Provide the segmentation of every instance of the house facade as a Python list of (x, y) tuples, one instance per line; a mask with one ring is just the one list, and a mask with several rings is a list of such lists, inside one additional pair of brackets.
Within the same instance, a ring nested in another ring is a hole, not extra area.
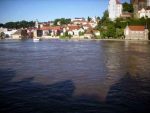
[(109, 0), (108, 10), (109, 14), (109, 18), (113, 21), (114, 20), (122, 15), (122, 9), (123, 9), (122, 5), (119, 0)]
[(142, 8), (142, 9), (138, 11), (138, 17), (140, 18), (144, 17), (145, 18), (150, 18), (150, 7), (145, 8), (147, 9)]
[(146, 16), (144, 15), (148, 16), (149, 19), (149, 13), (148, 15), (149, 12), (150, 0), (131, 0), (132, 1), (130, 1), (132, 5), (133, 3), (134, 13), (134, 17), (136, 18), (140, 18)]
[(148, 33), (149, 33), (148, 29), (145, 29), (145, 26), (127, 26), (124, 31), (125, 39), (128, 40), (148, 40)]

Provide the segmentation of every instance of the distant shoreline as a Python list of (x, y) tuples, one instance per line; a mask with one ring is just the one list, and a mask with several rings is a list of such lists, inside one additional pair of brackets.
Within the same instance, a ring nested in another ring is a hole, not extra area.
[[(41, 38), (43, 40), (65, 40), (78, 41), (139, 41), (143, 42), (148, 41), (149, 43), (150, 40), (132, 40), (118, 39), (67, 39), (53, 38), (48, 38), (50, 39), (46, 38), (47, 39)], [(31, 39), (13, 39), (7, 38), (9, 39), (0, 39), (0, 41), (3, 40), (33, 40)]]

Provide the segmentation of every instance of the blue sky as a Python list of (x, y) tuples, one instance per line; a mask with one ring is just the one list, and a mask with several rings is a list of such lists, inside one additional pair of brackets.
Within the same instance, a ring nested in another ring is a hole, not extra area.
[[(102, 16), (104, 11), (107, 9), (109, 0), (0, 0), (0, 5), (1, 3), (0, 10), (0, 23), (4, 23), (10, 21), (14, 21), (27, 20), (29, 21), (38, 19), (40, 21), (47, 21), (52, 20), (56, 18), (61, 18), (63, 17), (67, 18), (82, 17), (86, 17), (91, 16), (89, 17), (100, 16), (100, 17)], [(122, 0), (122, 2), (126, 1), (130, 1), (128, 0)]]

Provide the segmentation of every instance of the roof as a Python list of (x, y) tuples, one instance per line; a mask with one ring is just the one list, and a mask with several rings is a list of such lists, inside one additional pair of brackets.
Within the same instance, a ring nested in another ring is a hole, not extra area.
[(116, 0), (117, 5), (118, 4), (121, 4), (120, 0)]
[(132, 31), (144, 31), (145, 30), (145, 26), (128, 26), (128, 28)]
[(11, 35), (21, 35), (21, 30), (17, 30), (14, 34)]
[(139, 2), (145, 2), (145, 0), (139, 0)]
[(61, 30), (61, 27), (59, 26), (53, 26), (49, 27), (48, 25), (48, 27), (44, 26), (45, 27), (40, 28), (40, 30)]
[(69, 30), (81, 29), (80, 28), (80, 26), (68, 26)]

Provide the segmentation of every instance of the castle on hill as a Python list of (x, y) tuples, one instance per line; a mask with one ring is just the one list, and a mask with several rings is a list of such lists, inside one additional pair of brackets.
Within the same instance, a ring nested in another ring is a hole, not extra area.
[[(133, 6), (134, 10), (133, 16), (135, 17), (133, 18), (142, 18), (142, 17), (146, 18), (150, 18), (150, 0), (130, 0), (130, 2)], [(116, 18), (123, 17), (123, 18), (126, 17), (124, 18), (132, 17), (132, 14), (131, 13), (123, 12), (123, 6), (121, 2), (119, 1), (121, 0), (109, 0), (108, 10), (109, 16), (109, 17), (113, 22)]]

